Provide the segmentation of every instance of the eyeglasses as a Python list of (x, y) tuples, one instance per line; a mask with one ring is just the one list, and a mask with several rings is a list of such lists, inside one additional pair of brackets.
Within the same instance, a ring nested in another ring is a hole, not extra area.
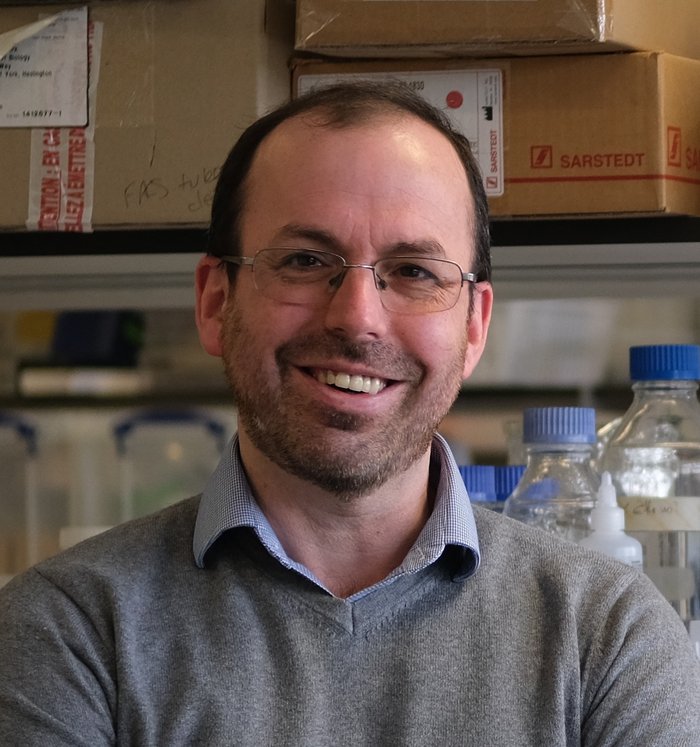
[(316, 307), (324, 306), (343, 282), (349, 268), (370, 269), (383, 306), (388, 311), (406, 314), (422, 314), (448, 310), (456, 304), (464, 282), (477, 283), (476, 273), (464, 273), (457, 263), (449, 260), (416, 256), (383, 258), (372, 264), (348, 264), (342, 256), (326, 251), (295, 248), (268, 248), (260, 251), (253, 257), (223, 255), (218, 258), (232, 264), (252, 266), (254, 285), (260, 293), (270, 299), (286, 303)]

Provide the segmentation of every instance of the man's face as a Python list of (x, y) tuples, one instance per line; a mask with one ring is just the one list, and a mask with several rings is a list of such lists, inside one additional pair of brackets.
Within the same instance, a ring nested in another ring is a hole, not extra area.
[[(338, 290), (318, 309), (263, 297), (255, 288), (250, 267), (242, 267), (230, 290), (221, 316), (220, 351), (238, 407), (239, 431), (264, 455), (289, 472), (346, 498), (365, 494), (425, 455), (437, 426), (450, 408), (462, 383), (480, 357), (490, 312), (491, 288), (476, 289), (474, 311), (469, 316), (469, 287), (463, 287), (455, 307), (446, 311), (412, 316), (384, 310), (370, 270), (350, 268)], [(452, 260), (470, 271), (474, 252), (469, 190), (461, 161), (445, 137), (417, 118), (399, 116), (377, 119), (366, 125), (340, 129), (314, 126), (297, 117), (283, 124), (262, 143), (250, 171), (242, 227), (242, 253), (248, 257), (269, 246), (318, 249), (339, 253), (350, 263), (372, 264), (380, 258), (406, 254), (406, 247), (430, 247), (430, 255)]]

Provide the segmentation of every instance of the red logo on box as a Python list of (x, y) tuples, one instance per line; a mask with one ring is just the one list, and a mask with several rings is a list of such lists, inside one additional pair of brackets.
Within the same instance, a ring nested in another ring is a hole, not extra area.
[(553, 150), (551, 145), (539, 145), (537, 146), (531, 146), (531, 168), (552, 168), (553, 162)]
[(669, 166), (681, 167), (681, 129), (677, 127), (668, 127), (667, 134), (667, 161)]
[(486, 179), (486, 185), (487, 189), (497, 189), (498, 187), (498, 179), (497, 177), (493, 177), (487, 176)]
[(463, 96), (460, 92), (456, 90), (452, 90), (447, 94), (446, 99), (447, 108), (456, 109), (460, 108), (463, 104)]

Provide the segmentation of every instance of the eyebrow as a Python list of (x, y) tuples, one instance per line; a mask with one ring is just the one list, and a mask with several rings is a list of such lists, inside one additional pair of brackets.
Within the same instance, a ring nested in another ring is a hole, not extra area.
[(275, 241), (290, 239), (302, 239), (310, 241), (336, 253), (342, 253), (342, 246), (339, 240), (326, 230), (297, 224), (286, 224), (275, 236)]
[(422, 240), (418, 241), (401, 241), (392, 246), (391, 252), (399, 256), (422, 256), (438, 258), (446, 258), (446, 253), (444, 247), (438, 241), (432, 240)]
[[(310, 226), (306, 226), (298, 224), (286, 224), (276, 235), (275, 240), (296, 239), (302, 239), (307, 240), (337, 254), (343, 255), (345, 248), (338, 238), (328, 231)], [(399, 241), (379, 251), (384, 256), (420, 256), (442, 258), (446, 257), (445, 249), (440, 242), (430, 239), (413, 241)]]

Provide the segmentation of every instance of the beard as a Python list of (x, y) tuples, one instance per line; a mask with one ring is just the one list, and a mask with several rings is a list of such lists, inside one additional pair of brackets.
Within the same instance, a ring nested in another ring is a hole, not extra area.
[[(462, 383), (462, 371), (467, 342), (466, 332), (448, 367), (428, 384), (425, 367), (416, 359), (390, 344), (379, 341), (356, 343), (328, 332), (300, 335), (279, 346), (274, 352), (278, 381), (270, 381), (256, 352), (258, 339), (246, 325), (239, 310), (234, 306), (227, 311), (221, 339), (225, 372), (238, 409), (238, 419), (254, 446), (282, 469), (345, 500), (366, 495), (409, 467), (425, 454), (440, 423), (454, 403)], [(392, 412), (379, 416), (344, 412), (312, 401), (296, 392), (290, 382), (294, 361), (310, 358), (347, 360), (387, 374), (409, 384), (405, 396)]]

